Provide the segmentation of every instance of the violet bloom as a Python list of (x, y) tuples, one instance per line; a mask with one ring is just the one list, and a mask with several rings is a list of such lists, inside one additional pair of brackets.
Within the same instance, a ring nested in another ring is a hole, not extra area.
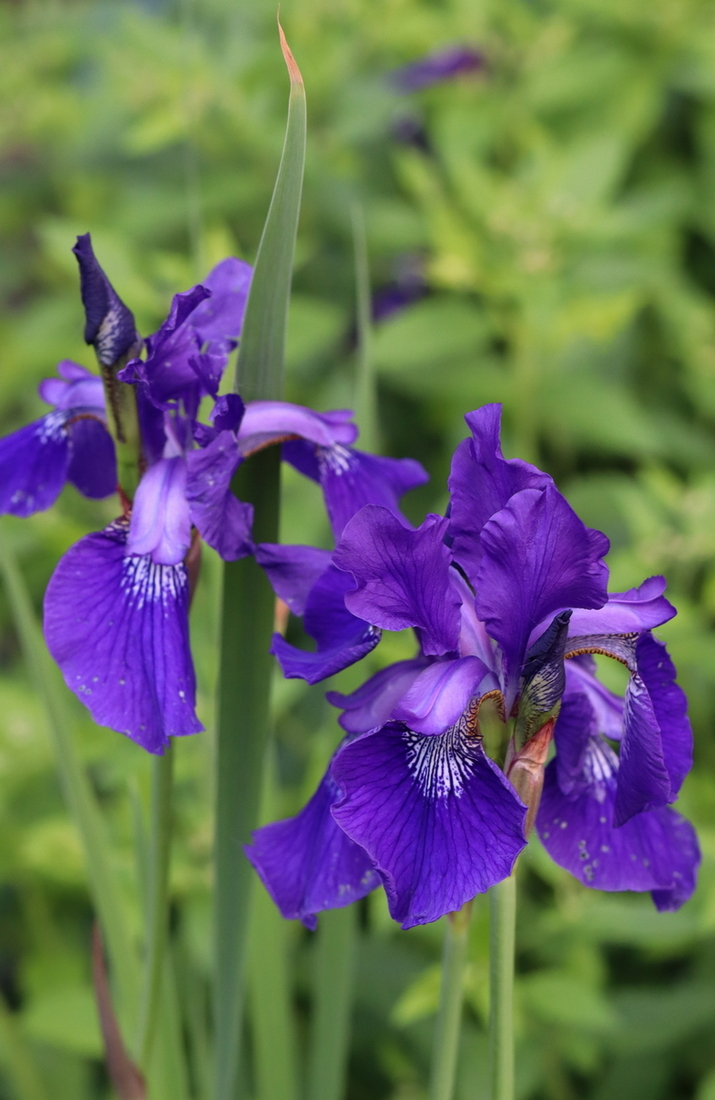
[[(456, 450), (450, 480), (450, 519), (431, 516), (414, 532), (383, 507), (365, 507), (347, 526), (332, 562), (354, 579), (343, 600), (349, 613), (379, 629), (414, 629), (420, 645), (417, 657), (382, 670), (351, 696), (327, 696), (346, 710), (341, 721), (349, 735), (334, 757), (326, 781), (335, 794), (328, 813), (325, 787), (299, 818), (257, 830), (248, 854), (284, 914), (311, 920), (319, 897), (327, 908), (372, 887), (353, 851), (345, 846), (340, 830), (365, 853), (385, 886), (392, 915), (406, 927), (434, 920), (506, 876), (524, 845), (525, 806), (508, 780), (483, 752), (478, 723), (479, 706), (490, 697), (516, 722), (508, 774), (515, 780), (542, 763), (567, 684), (569, 694), (587, 653), (605, 652), (628, 664), (631, 679), (622, 710), (620, 769), (612, 768), (607, 804), (595, 818), (592, 806), (602, 804), (589, 776), (594, 756), (569, 737), (570, 726), (558, 725), (556, 764), (551, 767), (546, 805), (553, 809), (551, 788), (555, 775), (570, 808), (552, 811), (568, 824), (561, 832), (585, 844), (589, 860), (597, 844), (608, 846), (603, 830), (619, 836), (619, 875), (601, 875), (598, 884), (606, 889), (652, 889), (658, 905), (680, 905), (692, 891), (698, 848), (689, 825), (662, 826), (690, 763), (691, 736), (682, 694), (673, 683), (674, 671), (649, 631), (674, 615), (657, 577), (631, 592), (607, 597), (606, 537), (585, 527), (545, 474), (520, 460), (505, 461), (499, 446), (499, 408), (490, 405), (466, 417), (473, 436)], [(343, 865), (332, 896), (312, 856), (319, 847)], [(658, 825), (658, 870), (643, 878), (643, 836)], [(280, 873), (281, 860), (296, 871), (289, 888)], [(564, 744), (571, 771), (555, 771)], [(599, 733), (597, 708), (582, 736)], [(570, 855), (554, 848), (556, 858), (568, 867)], [(538, 790), (527, 799), (534, 813)], [(627, 848), (636, 833), (641, 847)]]
[(39, 386), (40, 397), (53, 407), (51, 412), (0, 440), (0, 512), (25, 517), (52, 506), (68, 479), (83, 494), (91, 498), (106, 497), (116, 490), (117, 477), (113, 443), (106, 427), (105, 407), (102, 380), (71, 360), (62, 360), (57, 367), (59, 378), (46, 378)]
[(394, 71), (391, 75), (392, 82), (399, 91), (407, 93), (414, 92), (437, 83), (452, 79), (462, 74), (480, 71), (486, 65), (483, 53), (473, 47), (465, 46), (452, 46), (421, 58)]
[[(219, 378), (239, 337), (251, 269), (240, 261), (228, 258), (214, 268), (203, 284), (175, 297), (167, 321), (145, 343), (147, 359), (131, 358), (112, 384), (136, 386), (145, 470), (126, 516), (82, 540), (59, 561), (45, 597), (45, 635), (68, 685), (88, 707), (97, 721), (127, 734), (149, 751), (163, 753), (170, 737), (193, 733), (202, 728), (195, 711), (195, 682), (188, 623), (190, 549), (199, 536), (228, 561), (252, 553), (252, 506), (238, 500), (230, 490), (232, 476), (242, 461), (264, 446), (291, 441), (305, 441), (315, 462), (353, 462), (350, 444), (358, 433), (346, 410), (324, 414), (283, 402), (253, 402), (246, 407), (236, 393), (216, 398)], [(132, 316), (116, 295), (97, 262), (88, 237), (77, 242), (87, 320), (87, 336), (108, 363), (126, 343), (128, 328), (117, 322)], [(195, 420), (200, 401), (208, 395), (216, 399), (210, 425)], [(56, 388), (51, 392), (74, 416), (78, 402)], [(101, 380), (81, 383), (100, 401)], [(138, 346), (134, 338), (121, 354), (132, 355)], [(341, 508), (342, 495), (336, 492), (336, 508)]]

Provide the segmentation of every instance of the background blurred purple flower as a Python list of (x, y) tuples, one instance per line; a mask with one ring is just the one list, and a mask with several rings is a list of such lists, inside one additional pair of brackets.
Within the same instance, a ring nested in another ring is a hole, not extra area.
[(68, 479), (86, 496), (99, 499), (116, 491), (117, 476), (113, 442), (107, 430), (102, 379), (71, 360), (62, 360), (57, 367), (59, 377), (45, 379), (39, 386), (40, 397), (53, 407), (52, 411), (30, 424), (0, 439), (0, 512), (25, 517), (49, 507), (54, 503)]
[(435, 52), (393, 71), (391, 75), (391, 81), (398, 90), (406, 93), (413, 92), (440, 82), (452, 79), (463, 74), (481, 71), (485, 65), (485, 55), (478, 49), (468, 46), (451, 46)]

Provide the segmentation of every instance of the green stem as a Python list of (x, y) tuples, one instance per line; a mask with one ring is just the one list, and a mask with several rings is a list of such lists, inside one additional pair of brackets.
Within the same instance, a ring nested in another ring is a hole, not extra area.
[(510, 876), (489, 890), (490, 908), (490, 1056), (491, 1100), (514, 1100), (514, 1061), (513, 1006), (515, 934), (516, 910), (516, 871)]
[(139, 1036), (137, 1045), (140, 1066), (146, 1070), (149, 1065), (159, 1010), (164, 969), (164, 957), (168, 926), (169, 875), (170, 863), (173, 768), (174, 750), (171, 741), (163, 756), (156, 756), (152, 762), (151, 822), (147, 873), (145, 969), (140, 1011)]
[(135, 345), (118, 361), (110, 366), (100, 363), (107, 413), (107, 427), (114, 442), (117, 461), (117, 482), (130, 502), (132, 500), (141, 476), (142, 462), (142, 447), (135, 386), (118, 381), (117, 374), (134, 354), (138, 353), (139, 345)]
[(124, 902), (113, 868), (105, 831), (105, 825), (89, 782), (78, 757), (70, 730), (71, 722), (66, 691), (56, 668), (47, 653), (22, 576), (0, 532), (0, 567), (23, 651), (38, 696), (43, 702), (49, 730), (54, 746), (57, 766), (64, 795), (80, 836), (86, 862), (91, 894), (98, 913), (110, 960), (112, 976), (118, 996), (119, 1007), (125, 1026), (131, 1026), (136, 1008), (140, 983), (138, 963), (128, 930)]
[(251, 941), (251, 1031), (253, 1039), (253, 1059), (256, 1100), (295, 1100), (297, 1091), (296, 1055), (289, 974), (289, 950), (288, 935), (290, 927), (280, 914), (261, 884), (256, 884), (253, 894)]
[(354, 904), (341, 909), (324, 911), (320, 916), (315, 959), (315, 1002), (308, 1093), (312, 1100), (342, 1100), (345, 1088), (346, 1064), (348, 1055), (357, 927), (357, 910)]
[[(273, 660), (269, 652), (274, 620), (274, 595), (263, 572), (252, 557), (225, 564), (222, 618), (216, 765), (215, 926), (216, 1100), (234, 1100), (238, 1066), (244, 992), (244, 960), (253, 872), (242, 850), (257, 824), (262, 784), (261, 779), (269, 726), (270, 690)], [(274, 447), (257, 454), (240, 468), (233, 488), (240, 499), (255, 505), (254, 538), (256, 542), (276, 542), (278, 534), (280, 451)]]
[(451, 1100), (454, 1089), (461, 1021), (464, 978), (468, 941), (468, 931), (472, 904), (470, 900), (459, 912), (449, 914), (444, 943), (440, 998), (435, 1028), (429, 1096), (431, 1100)]
[(355, 275), (357, 332), (357, 367), (355, 381), (355, 405), (356, 419), (360, 429), (361, 447), (367, 451), (379, 452), (379, 431), (372, 343), (372, 314), (368, 252), (364, 217), (361, 204), (355, 202), (351, 212), (352, 220)]

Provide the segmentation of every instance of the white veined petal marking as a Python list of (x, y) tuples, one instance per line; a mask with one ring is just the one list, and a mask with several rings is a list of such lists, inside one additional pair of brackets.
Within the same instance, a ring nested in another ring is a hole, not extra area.
[(124, 559), (122, 567), (121, 587), (140, 610), (146, 603), (155, 603), (160, 602), (165, 605), (176, 602), (187, 585), (187, 572), (183, 563), (176, 565), (155, 564), (150, 555), (127, 555)]
[(42, 444), (59, 441), (66, 436), (66, 413), (61, 410), (54, 410), (43, 417), (39, 422), (36, 429), (35, 435)]
[(319, 460), (322, 466), (326, 466), (337, 476), (341, 476), (350, 471), (354, 463), (354, 460), (349, 450), (345, 447), (339, 444), (335, 444), (329, 447), (323, 447), (319, 448)]
[(402, 735), (407, 747), (407, 765), (412, 776), (418, 784), (423, 795), (430, 799), (447, 798), (450, 794), (458, 798), (463, 794), (467, 781), (473, 776), (481, 748), (481, 738), (474, 734), (476, 713), (471, 707), (454, 725), (441, 734), (435, 735), (421, 734), (407, 729)]
[(605, 801), (608, 788), (615, 784), (615, 777), (619, 767), (618, 757), (605, 740), (600, 736), (590, 736), (583, 763), (583, 773), (586, 784), (599, 802)]

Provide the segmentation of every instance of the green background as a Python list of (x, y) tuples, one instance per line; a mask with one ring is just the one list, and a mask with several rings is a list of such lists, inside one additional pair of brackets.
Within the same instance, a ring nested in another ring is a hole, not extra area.
[[(697, 895), (677, 914), (657, 915), (648, 898), (590, 893), (554, 866), (534, 841), (521, 865), (517, 992), (518, 1094), (525, 1100), (715, 1100), (715, 946), (715, 276), (715, 7), (708, 0), (293, 0), (282, 5), (281, 19), (305, 79), (309, 110), (307, 166), (289, 333), (287, 397), (322, 409), (350, 405), (354, 392), (354, 267), (350, 209), (357, 200), (365, 213), (373, 286), (423, 279), (424, 297), (376, 326), (374, 345), (383, 451), (420, 458), (432, 480), (405, 503), (413, 520), (445, 506), (450, 453), (464, 433), (463, 413), (488, 401), (504, 402), (504, 452), (533, 460), (552, 473), (585, 521), (610, 535), (612, 588), (624, 589), (662, 571), (680, 615), (663, 630), (691, 702), (697, 758), (679, 805), (698, 825), (704, 858)], [(272, 5), (259, 1), (17, 3), (0, 8), (0, 430), (8, 432), (43, 412), (35, 387), (61, 357), (94, 362), (81, 337), (83, 320), (71, 247), (76, 234), (90, 230), (101, 262), (146, 334), (162, 321), (173, 293), (187, 288), (227, 253), (253, 259), (280, 155), (288, 90)], [(79, 839), (64, 809), (42, 710), (24, 671), (5, 596), (0, 598), (0, 1099), (85, 1100), (108, 1096), (89, 974), (90, 911)], [(424, 1096), (442, 929), (396, 930), (378, 893), (361, 906), (349, 1100), (417, 1100)], [(209, 731), (179, 744), (171, 941), (194, 1096), (207, 1098), (212, 723), (219, 566), (207, 552), (191, 621), (202, 712)], [(77, 705), (75, 733), (109, 824), (128, 903), (139, 929), (137, 858), (150, 761), (130, 741), (93, 725)], [(339, 734), (321, 690), (279, 681), (275, 694), (279, 788), (272, 815), (294, 812), (312, 789)], [(69, 487), (54, 510), (26, 521), (2, 520), (39, 608), (56, 558), (77, 538), (114, 517), (116, 502), (87, 503)], [(474, 907), (458, 1100), (486, 1099), (487, 919), (483, 898)], [(409, 96), (396, 92), (389, 70), (453, 42), (479, 46), (487, 59), (484, 71)], [(295, 1062), (300, 1068), (310, 1028), (313, 936), (286, 924), (283, 944), (291, 963)], [(320, 498), (314, 486), (285, 474), (283, 540), (329, 544)], [(392, 637), (336, 684), (346, 690), (380, 666), (410, 653), (410, 641)], [(247, 1095), (259, 1100), (299, 1100), (299, 1069), (269, 1085), (248, 1066)], [(250, 981), (260, 983), (263, 961), (255, 939)], [(420, 147), (397, 139), (407, 128), (422, 134)]]

